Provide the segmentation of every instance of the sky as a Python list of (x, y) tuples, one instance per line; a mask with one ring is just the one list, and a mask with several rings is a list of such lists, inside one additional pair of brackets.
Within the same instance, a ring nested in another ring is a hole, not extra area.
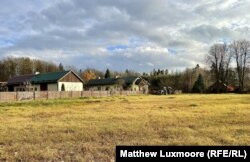
[(216, 43), (228, 43), (234, 40), (250, 38), (250, 0), (135, 0), (28, 0), (0, 0), (0, 59), (8, 57), (28, 57), (47, 61), (51, 61), (57, 64), (62, 63), (66, 66), (72, 65), (77, 68), (85, 68), (90, 67), (102, 70), (107, 68), (118, 71), (123, 71), (127, 69), (143, 72), (148, 72), (155, 68), (174, 70), (183, 69), (187, 67), (191, 68), (198, 64), (202, 67), (205, 67), (205, 56), (208, 52), (210, 46)]

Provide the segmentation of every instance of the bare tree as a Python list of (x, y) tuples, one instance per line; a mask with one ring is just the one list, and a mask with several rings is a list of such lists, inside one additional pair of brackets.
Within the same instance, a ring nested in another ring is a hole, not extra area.
[(218, 81), (227, 82), (228, 78), (229, 68), (229, 66), (231, 62), (232, 55), (230, 51), (229, 50), (228, 46), (225, 44), (215, 44), (212, 46), (211, 47), (207, 56), (207, 62), (211, 67), (212, 73), (214, 73), (215, 81)]
[(239, 90), (240, 92), (244, 91), (245, 87), (245, 82), (246, 78), (247, 68), (250, 58), (250, 42), (246, 40), (238, 40), (233, 42), (230, 47), (231, 49), (231, 51), (234, 56), (236, 63), (236, 67), (238, 79), (239, 85)]

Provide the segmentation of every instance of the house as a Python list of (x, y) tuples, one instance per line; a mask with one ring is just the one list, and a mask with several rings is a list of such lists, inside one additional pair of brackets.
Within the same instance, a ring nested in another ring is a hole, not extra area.
[(221, 80), (217, 81), (208, 88), (208, 92), (211, 93), (228, 93), (236, 91), (234, 90), (236, 89), (232, 86), (227, 85), (221, 81), (219, 81)]
[(123, 90), (138, 91), (143, 91), (144, 93), (148, 93), (148, 87), (149, 83), (147, 81), (140, 77), (136, 77), (132, 76), (130, 77), (112, 78), (99, 79), (95, 79), (89, 80), (85, 87), (89, 90), (97, 91), (95, 90), (104, 91), (119, 91)]
[(33, 87), (31, 87), (31, 79), (36, 75), (32, 74), (26, 74), (28, 75), (24, 75), (16, 76), (8, 80), (7, 83), (8, 91), (33, 91)]
[(60, 72), (40, 73), (24, 75), (17, 76), (10, 79), (7, 83), (8, 87), (8, 91), (83, 91), (83, 86), (84, 82), (75, 72), (71, 71), (62, 71)]

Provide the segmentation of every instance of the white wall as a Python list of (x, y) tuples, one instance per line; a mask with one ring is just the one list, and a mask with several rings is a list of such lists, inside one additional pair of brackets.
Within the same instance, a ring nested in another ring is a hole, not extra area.
[(131, 87), (132, 89), (132, 91), (139, 91), (140, 90), (138, 85), (133, 84)]
[(48, 84), (48, 91), (58, 91), (58, 88), (57, 83), (52, 83)]
[(58, 91), (61, 91), (62, 84), (64, 84), (65, 90), (66, 91), (83, 91), (83, 83), (81, 82), (59, 82), (58, 85)]

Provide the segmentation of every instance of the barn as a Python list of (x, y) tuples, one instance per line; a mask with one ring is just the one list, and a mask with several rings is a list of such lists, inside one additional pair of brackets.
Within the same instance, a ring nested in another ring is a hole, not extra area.
[(53, 72), (45, 73), (40, 73), (25, 75), (17, 76), (10, 79), (7, 84), (8, 86), (8, 91), (83, 91), (83, 87), (84, 81), (74, 72), (70, 70), (70, 71)]

